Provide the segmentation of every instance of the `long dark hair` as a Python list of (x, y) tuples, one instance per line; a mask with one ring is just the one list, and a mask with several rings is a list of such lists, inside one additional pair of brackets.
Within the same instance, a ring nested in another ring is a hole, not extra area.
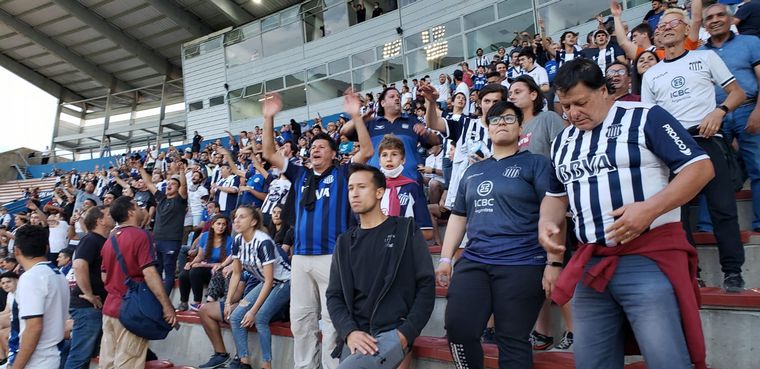
[(285, 237), (285, 234), (290, 230), (291, 226), (284, 217), (285, 210), (285, 206), (281, 204), (277, 204), (273, 209), (273, 214), (275, 209), (280, 209), (281, 212), (280, 217), (281, 225), (278, 231), (273, 219), (270, 219), (268, 227), (270, 237), (273, 239), (278, 246), (281, 246), (282, 241)]
[(204, 260), (210, 260), (213, 250), (212, 244), (216, 238), (216, 234), (213, 227), (214, 223), (220, 219), (224, 219), (226, 223), (225, 229), (222, 235), (222, 241), (220, 245), (220, 260), (223, 261), (226, 257), (226, 245), (227, 241), (230, 236), (230, 221), (224, 214), (218, 214), (211, 218), (210, 224), (211, 226), (208, 233), (207, 239), (207, 243), (205, 249), (204, 256)]
[(397, 88), (393, 87), (386, 87), (381, 93), (379, 97), (377, 102), (376, 111), (378, 116), (384, 116), (385, 114), (384, 109), (382, 105), (382, 101), (384, 100), (386, 96), (389, 91), (394, 90), (399, 94), (400, 94), (399, 90)]
[(536, 93), (536, 98), (533, 102), (533, 107), (532, 111), (534, 116), (539, 115), (544, 107), (545, 95), (532, 77), (528, 75), (521, 75), (513, 80), (512, 85), (519, 82), (525, 84), (528, 89), (532, 92)]
[(657, 62), (660, 62), (660, 59), (656, 52), (648, 50), (644, 50), (636, 58), (633, 63), (632, 76), (632, 93), (639, 95), (641, 94), (641, 87), (643, 79), (643, 74), (638, 73), (638, 66), (637, 68), (638, 61), (643, 55), (647, 54), (652, 54)]

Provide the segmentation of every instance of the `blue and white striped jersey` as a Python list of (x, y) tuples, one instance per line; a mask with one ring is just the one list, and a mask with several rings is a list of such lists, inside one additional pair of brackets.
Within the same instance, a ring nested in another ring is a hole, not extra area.
[(255, 276), (259, 281), (264, 281), (263, 268), (266, 265), (272, 264), (273, 268), (274, 286), (289, 281), (291, 277), (291, 266), (288, 260), (287, 254), (279, 247), (275, 245), (274, 241), (263, 231), (257, 230), (250, 241), (246, 241), (241, 233), (235, 236), (232, 248), (232, 257), (240, 260), (244, 269)]
[[(675, 118), (659, 106), (635, 102), (615, 102), (605, 121), (589, 131), (584, 131), (572, 126), (566, 128), (552, 143), (552, 160), (558, 181), (553, 181), (547, 196), (568, 196), (575, 223), (575, 233), (582, 243), (596, 243), (614, 246), (605, 237), (605, 231), (615, 220), (609, 213), (627, 204), (646, 200), (662, 190), (669, 182), (670, 175), (697, 161), (710, 159)], [(676, 208), (655, 219), (650, 228), (665, 224), (680, 221), (680, 209)]]

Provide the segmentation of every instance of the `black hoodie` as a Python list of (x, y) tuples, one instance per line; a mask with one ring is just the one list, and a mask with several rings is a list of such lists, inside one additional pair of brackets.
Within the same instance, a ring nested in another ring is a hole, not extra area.
[[(375, 309), (371, 318), (370, 334), (373, 335), (397, 328), (404, 336), (410, 347), (427, 323), (432, 313), (435, 302), (435, 282), (434, 269), (429, 251), (420, 231), (411, 218), (391, 217), (388, 221), (395, 221), (396, 240), (404, 240), (396, 244), (404, 246), (394, 248), (393, 262), (386, 265), (383, 289), (375, 304)], [(328, 311), (338, 334), (337, 347), (332, 356), (338, 358), (350, 332), (360, 329), (353, 315), (354, 290), (353, 277), (351, 269), (350, 251), (358, 225), (339, 235), (333, 255), (329, 282), (326, 294)]]

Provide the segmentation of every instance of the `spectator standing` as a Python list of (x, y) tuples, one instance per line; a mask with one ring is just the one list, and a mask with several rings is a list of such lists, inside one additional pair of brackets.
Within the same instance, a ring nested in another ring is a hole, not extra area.
[(194, 156), (201, 151), (201, 143), (203, 140), (203, 136), (202, 136), (197, 132), (199, 131), (194, 131), (194, 135), (192, 139), (191, 149)]
[[(561, 68), (555, 80), (555, 88), (571, 123), (553, 143), (552, 156), (557, 181), (553, 181), (542, 202), (538, 238), (547, 251), (549, 261), (561, 267), (565, 249), (564, 229), (568, 205), (576, 221), (574, 231), (579, 241), (579, 247), (557, 281), (559, 267), (543, 282), (544, 288), (558, 305), (567, 304), (572, 297), (575, 334), (574, 351), (577, 368), (612, 368), (624, 365), (623, 320), (630, 321), (648, 368), (690, 368), (705, 369), (705, 346), (698, 309), (698, 286), (696, 282), (697, 252), (687, 241), (679, 220), (679, 207), (692, 199), (714, 174), (707, 156), (675, 118), (659, 106), (630, 102), (616, 102), (609, 98), (604, 76), (595, 63), (587, 59), (573, 60)], [(606, 163), (589, 170), (574, 171), (579, 158), (598, 158)], [(600, 271), (596, 278), (584, 273), (585, 267)]]
[(536, 63), (536, 55), (529, 49), (524, 49), (520, 54), (518, 59), (523, 70), (523, 74), (531, 77), (539, 87), (542, 92), (546, 93), (550, 91), (549, 78), (546, 69)]
[[(496, 340), (499, 350), (499, 368), (532, 368), (532, 353), (529, 336), (545, 297), (540, 280), (560, 269), (547, 263), (546, 254), (538, 242), (537, 222), (540, 204), (552, 178), (551, 163), (547, 157), (518, 150), (522, 113), (512, 102), (498, 101), (489, 109), (486, 118), (489, 135), (493, 143), (491, 157), (473, 164), (466, 169), (456, 193), (456, 200), (448, 225), (436, 274), (438, 285), (449, 288), (445, 319), (449, 346), (457, 368), (483, 368), (483, 354), (481, 338), (490, 316), (494, 315)], [(452, 257), (467, 234), (467, 244), (452, 276)]]
[(25, 271), (19, 279), (15, 297), (18, 304), (20, 323), (20, 346), (12, 367), (20, 369), (59, 369), (61, 362), (59, 344), (64, 338), (65, 321), (68, 317), (69, 299), (69, 291), (65, 278), (52, 262), (47, 261), (48, 232), (44, 227), (28, 225), (16, 231), (16, 243), (15, 256)]
[(608, 66), (606, 72), (606, 76), (610, 82), (613, 91), (610, 92), (610, 97), (615, 100), (622, 101), (640, 101), (641, 99), (640, 95), (632, 94), (630, 91), (631, 82), (630, 69), (627, 65), (616, 61)]
[(760, 1), (756, 0), (745, 0), (738, 8), (733, 18), (733, 23), (736, 24), (740, 34), (760, 37)]
[[(123, 369), (142, 368), (145, 364), (148, 341), (126, 330), (119, 320), (119, 311), (123, 298), (127, 292), (127, 287), (124, 281), (128, 278), (145, 282), (162, 306), (164, 320), (171, 325), (175, 325), (176, 321), (175, 311), (167, 294), (156, 266), (155, 252), (153, 248), (152, 240), (148, 233), (139, 227), (146, 215), (144, 210), (138, 206), (134, 200), (126, 195), (115, 199), (110, 209), (110, 215), (119, 226), (104, 245), (101, 254), (103, 262), (102, 269), (106, 276), (104, 283), (107, 294), (102, 310), (103, 318), (103, 333), (99, 358), (100, 367)], [(125, 275), (118, 262), (113, 244), (114, 239), (117, 242), (129, 275)]]
[[(760, 232), (760, 106), (757, 101), (760, 78), (760, 38), (746, 35), (735, 35), (729, 30), (731, 18), (729, 8), (722, 4), (715, 4), (706, 8), (703, 13), (703, 20), (706, 28), (711, 35), (703, 49), (712, 50), (718, 54), (736, 78), (736, 80), (745, 92), (746, 98), (734, 111), (727, 114), (723, 121), (722, 131), (725, 136), (727, 142), (738, 141), (740, 151), (749, 176), (752, 192), (753, 216), (752, 227), (755, 232)], [(716, 105), (727, 99), (724, 89), (715, 87)], [(757, 1), (741, 6), (745, 7)]]
[[(220, 165), (219, 174), (219, 180), (211, 185), (211, 193), (214, 197), (215, 201), (220, 204), (220, 212), (229, 217), (232, 211), (237, 205), (240, 182), (240, 177), (232, 173), (231, 168), (232, 163), (224, 163)], [(219, 153), (218, 157), (222, 157)]]
[(384, 10), (380, 7), (380, 3), (379, 2), (375, 2), (372, 14), (372, 18), (378, 17), (384, 13)]
[(74, 322), (71, 335), (71, 343), (64, 369), (85, 369), (90, 367), (91, 357), (96, 354), (95, 350), (102, 331), (102, 315), (101, 310), (107, 295), (101, 276), (101, 269), (102, 261), (101, 252), (108, 236), (114, 225), (114, 220), (111, 218), (109, 208), (102, 206), (97, 206), (89, 209), (85, 214), (83, 221), (88, 232), (80, 241), (74, 256), (73, 269), (73, 274), (69, 275), (70, 299), (70, 309), (69, 313)]
[(438, 84), (435, 84), (434, 86), (438, 93), (438, 98), (436, 101), (438, 105), (441, 110), (446, 111), (448, 107), (446, 103), (451, 95), (451, 91), (448, 83), (446, 74), (441, 73), (439, 76)]
[(138, 160), (132, 163), (138, 168), (148, 189), (156, 199), (157, 206), (154, 233), (158, 263), (156, 267), (159, 275), (163, 272), (163, 280), (167, 295), (169, 295), (174, 286), (177, 263), (183, 236), (185, 215), (187, 211), (187, 188), (185, 172), (186, 168), (183, 162), (179, 167), (178, 176), (169, 178), (165, 193), (160, 191), (149, 181), (150, 177), (145, 169), (140, 164)]
[[(706, 198), (719, 250), (719, 257), (724, 277), (723, 288), (730, 292), (738, 292), (744, 289), (744, 281), (741, 274), (741, 268), (744, 262), (744, 249), (741, 239), (735, 198), (732, 190), (733, 186), (724, 153), (726, 149), (724, 139), (718, 135), (723, 119), (746, 100), (746, 95), (731, 72), (717, 54), (710, 50), (686, 51), (684, 46), (687, 30), (688, 19), (684, 11), (679, 9), (668, 9), (662, 17), (659, 26), (666, 53), (666, 59), (652, 67), (643, 77), (641, 102), (660, 105), (673, 115), (694, 138), (698, 145), (710, 156), (716, 175), (702, 191)], [(689, 226), (690, 222), (687, 209), (682, 212), (682, 220), (690, 241), (694, 245)], [(716, 96), (715, 91), (717, 85), (727, 93), (719, 106), (715, 107)]]
[(470, 93), (469, 87), (463, 81), (464, 72), (460, 70), (455, 70), (453, 73), (453, 77), (455, 86), (456, 86), (453, 93), (463, 93), (468, 99), (464, 110), (464, 114), (470, 114), (475, 112), (471, 110), (469, 97)]
[(0, 226), (5, 226), (6, 228), (10, 228), (12, 219), (11, 215), (8, 213), (8, 209), (7, 208), (3, 206), (4, 207), (0, 207)]
[(197, 227), (201, 221), (201, 217), (204, 207), (203, 198), (208, 196), (208, 190), (203, 185), (204, 178), (202, 173), (199, 171), (193, 171), (191, 179), (191, 182), (188, 187), (188, 203), (193, 219), (193, 227)]
[(363, 4), (362, 1), (357, 1), (357, 3), (353, 5), (355, 11), (357, 22), (358, 23), (364, 22), (366, 19), (366, 9)]
[(647, 23), (651, 29), (657, 29), (660, 19), (664, 14), (665, 11), (668, 7), (668, 2), (661, 0), (652, 0), (651, 3), (652, 8), (644, 15), (643, 22)]
[(627, 63), (623, 50), (615, 43), (610, 43), (609, 36), (606, 30), (598, 30), (593, 33), (593, 46), (581, 51), (581, 56), (585, 58), (594, 60), (602, 71), (605, 71), (607, 66), (616, 61), (623, 63)]
[[(303, 190), (295, 192), (294, 201), (295, 213), (295, 241), (292, 262), (292, 292), (290, 315), (294, 337), (294, 354), (295, 368), (301, 369), (313, 367), (315, 358), (320, 357), (317, 333), (319, 329), (318, 320), (322, 318), (321, 361), (323, 369), (334, 369), (338, 364), (331, 356), (337, 337), (323, 298), (327, 286), (332, 255), (337, 237), (348, 228), (351, 216), (347, 197), (348, 165), (334, 166), (337, 144), (326, 135), (319, 135), (312, 141), (310, 152), (312, 168), (308, 169), (290, 164), (285, 157), (275, 151), (273, 134), (274, 116), (283, 107), (279, 95), (274, 95), (264, 103), (263, 113), (265, 118), (263, 144), (263, 156), (269, 163), (283, 171), (294, 187)], [(360, 147), (352, 160), (357, 163), (367, 162), (374, 152), (369, 135), (360, 115), (361, 101), (350, 89), (346, 94), (344, 109), (357, 124), (356, 129)], [(400, 108), (397, 95), (395, 104)], [(335, 221), (324, 222), (327, 218)]]
[(413, 343), (426, 324), (433, 310), (435, 298), (435, 285), (432, 264), (424, 239), (412, 220), (396, 217), (389, 217), (382, 212), (380, 202), (385, 190), (385, 178), (377, 168), (364, 165), (358, 165), (352, 168), (348, 184), (352, 211), (359, 216), (361, 226), (355, 226), (340, 236), (337, 243), (330, 272), (330, 280), (326, 295), (328, 307), (338, 334), (338, 340), (335, 355), (341, 355), (342, 362), (339, 368), (378, 368), (377, 359), (388, 361), (383, 367), (409, 368), (411, 361), (410, 351)]

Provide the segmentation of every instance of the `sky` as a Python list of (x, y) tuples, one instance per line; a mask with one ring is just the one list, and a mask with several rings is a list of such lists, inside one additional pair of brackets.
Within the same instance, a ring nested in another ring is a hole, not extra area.
[(7, 70), (0, 68), (0, 123), (5, 128), (0, 136), (0, 153), (22, 147), (26, 147), (43, 151), (51, 142), (57, 99)]

